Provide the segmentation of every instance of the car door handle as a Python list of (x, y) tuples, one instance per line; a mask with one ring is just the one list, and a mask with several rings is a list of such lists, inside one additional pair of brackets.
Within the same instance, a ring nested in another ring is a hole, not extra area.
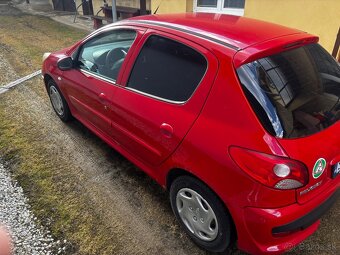
[(107, 103), (109, 102), (108, 98), (104, 93), (100, 93), (99, 96), (99, 101), (104, 105), (104, 109), (107, 110), (108, 108), (108, 107)]
[(108, 101), (108, 97), (105, 95), (107, 94), (101, 93), (99, 95), (99, 100), (103, 103), (109, 102)]
[(160, 127), (160, 130), (163, 136), (165, 136), (167, 138), (171, 138), (173, 135), (173, 127), (170, 125), (166, 123), (162, 123)]

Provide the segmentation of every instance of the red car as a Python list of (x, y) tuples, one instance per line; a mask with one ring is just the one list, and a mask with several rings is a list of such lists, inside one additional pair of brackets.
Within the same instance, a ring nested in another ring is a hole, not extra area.
[(55, 112), (65, 122), (75, 117), (102, 139), (138, 166), (165, 188), (169, 190), (172, 209), (183, 228), (197, 245), (212, 252), (224, 252), (235, 239), (240, 250), (253, 254), (281, 253), (295, 246), (312, 234), (319, 227), (319, 219), (331, 206), (339, 196), (340, 173), (340, 66), (318, 43), (318, 37), (300, 31), (248, 18), (215, 14), (177, 14), (138, 17), (112, 24), (96, 31), (71, 47), (52, 54), (45, 54), (42, 73)]

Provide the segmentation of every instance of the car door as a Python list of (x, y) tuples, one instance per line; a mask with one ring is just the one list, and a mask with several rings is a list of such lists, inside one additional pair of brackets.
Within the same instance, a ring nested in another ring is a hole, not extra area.
[(126, 150), (141, 161), (150, 165), (158, 165), (172, 153), (182, 140), (199, 115), (212, 84), (218, 68), (218, 62), (214, 55), (204, 48), (190, 41), (174, 35), (148, 30), (140, 43), (140, 49), (136, 50), (129, 63), (123, 79), (125, 81), (122, 87), (118, 87), (112, 101), (112, 126), (114, 139)]
[(103, 134), (111, 135), (111, 122), (110, 118), (111, 114), (110, 101), (115, 91), (120, 72), (124, 67), (125, 60), (133, 50), (133, 45), (142, 35), (144, 30), (123, 27), (105, 31), (96, 35), (85, 42), (79, 49), (74, 60), (76, 67), (65, 74), (63, 83), (65, 84), (64, 88), (67, 92), (68, 98), (73, 108), (73, 115), (85, 124), (90, 126)]

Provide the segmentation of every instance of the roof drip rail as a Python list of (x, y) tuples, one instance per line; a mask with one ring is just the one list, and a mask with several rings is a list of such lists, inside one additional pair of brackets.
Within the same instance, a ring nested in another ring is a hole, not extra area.
[(172, 29), (182, 32), (183, 32), (211, 41), (222, 45), (234, 50), (238, 51), (241, 49), (240, 48), (236, 46), (208, 35), (202, 33), (187, 29), (188, 28), (176, 26), (169, 23), (153, 21), (145, 20), (132, 20), (127, 22), (132, 22), (142, 24), (154, 25)]

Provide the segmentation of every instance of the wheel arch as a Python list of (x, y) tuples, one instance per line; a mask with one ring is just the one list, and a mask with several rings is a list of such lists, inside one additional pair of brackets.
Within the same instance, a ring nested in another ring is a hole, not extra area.
[(179, 168), (173, 168), (167, 173), (166, 180), (166, 189), (169, 191), (172, 184), (175, 179), (181, 176), (185, 176), (184, 175), (193, 177), (199, 179), (201, 181), (203, 180), (201, 180), (190, 172), (186, 170)]
[[(57, 83), (53, 78), (52, 76), (46, 73), (43, 77), (44, 82), (46, 91), (49, 96), (49, 83), (52, 82), (53, 82), (54, 87), (55, 86), (59, 93), (64, 106), (64, 112), (62, 116), (59, 115), (59, 113), (56, 113), (63, 122), (67, 122), (73, 119), (73, 116), (71, 110), (69, 106), (69, 103), (66, 98), (63, 94), (59, 87)], [(50, 99), (52, 104), (53, 106), (53, 103), (51, 99)], [(55, 108), (54, 110), (56, 111)]]
[(44, 78), (44, 82), (46, 90), (47, 90), (47, 86), (49, 81), (54, 79), (51, 77), (53, 76), (48, 75), (50, 74), (45, 74), (43, 80)]
[(237, 229), (235, 225), (234, 220), (227, 206), (220, 197), (215, 191), (215, 190), (210, 187), (210, 185), (209, 185), (200, 178), (189, 171), (181, 168), (173, 168), (167, 173), (165, 186), (167, 191), (170, 191), (170, 188), (175, 179), (181, 176), (189, 176), (194, 178), (198, 180), (204, 184), (214, 193), (217, 198), (221, 203), (228, 214), (231, 220), (232, 229), (231, 234), (231, 243), (235, 243), (238, 237), (237, 233)]

